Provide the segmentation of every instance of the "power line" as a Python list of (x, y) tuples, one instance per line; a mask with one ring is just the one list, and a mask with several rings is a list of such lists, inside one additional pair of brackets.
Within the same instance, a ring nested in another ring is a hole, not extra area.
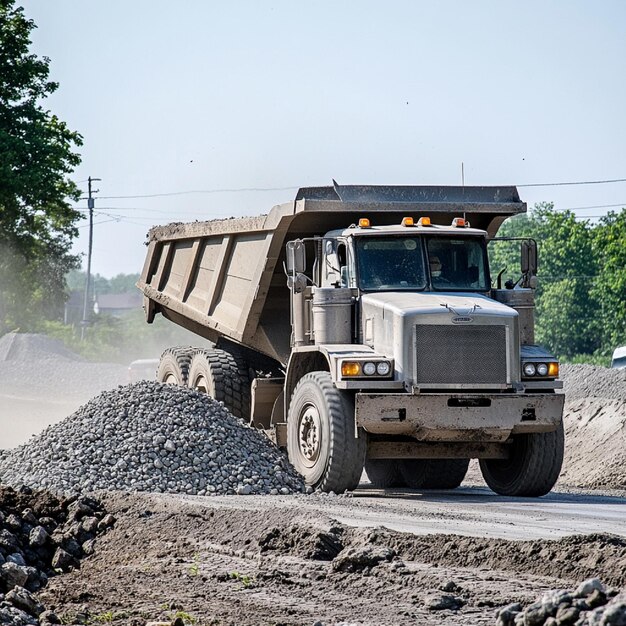
[(234, 193), (245, 192), (259, 192), (296, 190), (300, 188), (296, 186), (291, 186), (289, 187), (257, 188), (225, 188), (219, 189), (193, 190), (173, 192), (150, 194), (127, 195), (117, 196), (100, 196), (99, 199), (127, 199), (148, 198), (198, 194)]
[[(107, 196), (100, 196), (99, 199), (133, 199), (163, 197), (200, 194), (234, 193), (253, 192), (291, 191), (299, 189), (299, 186), (287, 186), (283, 187), (258, 187), (236, 188), (222, 188), (198, 190), (189, 190), (159, 193)], [(546, 187), (580, 185), (586, 185), (605, 184), (626, 182), (626, 178), (621, 179), (614, 179), (583, 181), (565, 181), (559, 182), (537, 183), (518, 184), (517, 187), (523, 188), (534, 187)]]
[(515, 185), (518, 187), (544, 187), (557, 186), (580, 185), (605, 184), (612, 183), (626, 182), (626, 179), (611, 179), (609, 180), (579, 181), (569, 182), (541, 183), (525, 184), (521, 184)]
[(622, 203), (614, 204), (601, 205), (597, 205), (580, 207), (573, 207), (569, 209), (558, 209), (561, 210), (573, 210), (571, 211), (580, 210), (606, 208), (626, 207), (626, 202)]

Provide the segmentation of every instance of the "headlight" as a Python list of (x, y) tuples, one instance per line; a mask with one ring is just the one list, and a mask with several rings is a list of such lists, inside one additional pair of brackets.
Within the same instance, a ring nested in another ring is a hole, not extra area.
[(375, 363), (371, 362), (366, 362), (365, 364), (364, 362), (362, 369), (363, 369), (363, 373), (368, 376), (371, 376), (375, 374), (377, 370)]
[(390, 378), (393, 372), (392, 361), (343, 361), (341, 364), (341, 378), (362, 378), (366, 377), (383, 378)]
[(356, 362), (343, 362), (341, 368), (341, 372), (342, 376), (347, 377), (351, 377), (360, 375), (361, 371), (360, 363)]
[(537, 375), (542, 376), (546, 376), (548, 373), (548, 365), (544, 363), (541, 363), (536, 366)]
[(378, 375), (383, 376), (388, 376), (391, 370), (391, 367), (389, 363), (385, 361), (383, 361), (378, 363), (376, 368)]
[(523, 368), (524, 374), (529, 377), (535, 376), (536, 372), (536, 368), (534, 364), (532, 363), (526, 363)]

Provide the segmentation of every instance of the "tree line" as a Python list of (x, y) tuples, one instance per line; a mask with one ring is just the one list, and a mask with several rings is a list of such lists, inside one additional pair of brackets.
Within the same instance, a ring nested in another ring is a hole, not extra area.
[[(606, 365), (614, 348), (626, 344), (626, 209), (609, 213), (595, 222), (577, 219), (573, 211), (556, 211), (551, 203), (539, 203), (528, 213), (507, 220), (498, 233), (498, 237), (523, 237), (536, 239), (539, 252), (538, 285), (536, 291), (536, 342), (548, 347), (565, 361), (594, 363)], [(493, 241), (490, 245), (490, 261), (492, 277), (506, 267), (504, 277), (517, 281), (519, 269), (519, 244)]]

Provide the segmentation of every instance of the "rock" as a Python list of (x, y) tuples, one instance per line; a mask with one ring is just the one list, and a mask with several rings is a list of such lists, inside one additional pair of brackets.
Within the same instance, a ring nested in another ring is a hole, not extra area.
[(515, 618), (522, 610), (521, 604), (516, 602), (508, 605), (500, 609), (496, 613), (496, 626), (514, 626)]
[(375, 566), (384, 561), (390, 561), (395, 556), (395, 552), (388, 547), (374, 546), (369, 545), (364, 547), (350, 548), (343, 550), (333, 561), (332, 566), (335, 571), (357, 572), (369, 567)]
[(59, 547), (55, 552), (51, 563), (52, 567), (56, 570), (60, 570), (64, 571), (74, 564), (75, 562), (74, 558), (67, 552), (62, 548)]
[(59, 624), (62, 622), (57, 615), (52, 611), (48, 610), (44, 610), (39, 616), (40, 624)]
[(571, 606), (563, 606), (558, 609), (556, 615), (556, 623), (560, 626), (569, 626), (575, 624), (578, 619), (580, 612), (578, 608)]
[(584, 597), (590, 595), (594, 590), (605, 591), (604, 586), (598, 578), (591, 578), (582, 582), (577, 588), (574, 595), (577, 597)]
[(29, 542), (31, 546), (35, 547), (39, 547), (44, 545), (50, 538), (50, 536), (47, 532), (43, 526), (35, 526), (31, 531), (29, 535)]
[(465, 603), (462, 598), (452, 595), (445, 594), (441, 595), (437, 594), (431, 594), (433, 595), (426, 596), (424, 600), (424, 605), (426, 609), (430, 611), (451, 610), (455, 611), (461, 608)]
[(18, 565), (12, 562), (5, 562), (0, 568), (0, 576), (4, 579), (6, 587), (10, 589), (17, 586), (22, 587), (27, 583), (29, 577), (29, 573), (26, 567)]
[(24, 588), (19, 586), (17, 586), (6, 594), (6, 600), (22, 611), (34, 616), (38, 616), (43, 612), (44, 608), (42, 604), (38, 602), (30, 592)]

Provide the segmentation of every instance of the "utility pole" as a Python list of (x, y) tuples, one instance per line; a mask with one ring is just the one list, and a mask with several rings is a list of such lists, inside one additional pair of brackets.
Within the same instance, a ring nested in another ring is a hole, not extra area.
[(84, 296), (83, 318), (81, 322), (81, 341), (84, 340), (85, 328), (90, 322), (88, 317), (89, 311), (89, 297), (91, 278), (91, 264), (93, 237), (93, 211), (95, 202), (92, 193), (97, 193), (98, 189), (92, 192), (92, 182), (99, 181), (102, 179), (89, 177), (88, 180), (88, 194), (89, 224), (88, 258), (87, 263), (87, 269)]

